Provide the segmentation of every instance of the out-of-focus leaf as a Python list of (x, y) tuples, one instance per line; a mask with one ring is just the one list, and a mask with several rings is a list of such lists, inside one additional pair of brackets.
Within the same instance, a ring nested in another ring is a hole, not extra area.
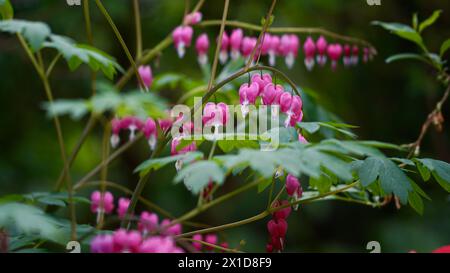
[(225, 171), (214, 161), (198, 161), (188, 165), (178, 172), (177, 176), (175, 178), (175, 182), (179, 182), (183, 181), (186, 186), (189, 190), (195, 194), (198, 194), (203, 188), (207, 186), (209, 182), (213, 182), (222, 185), (225, 179)]
[(442, 57), (450, 47), (450, 39), (448, 39), (442, 43), (440, 50), (440, 56)]
[(374, 25), (380, 26), (385, 29), (390, 31), (400, 37), (407, 40), (411, 41), (415, 43), (423, 49), (425, 49), (421, 35), (415, 30), (409, 26), (404, 24), (398, 23), (390, 23), (378, 21), (375, 21), (371, 23)]
[(419, 170), (424, 180), (428, 180), (430, 177), (430, 172), (435, 179), (446, 191), (450, 192), (450, 164), (446, 162), (432, 159), (428, 158), (422, 159), (414, 159)]
[(33, 51), (38, 51), (42, 47), (45, 40), (50, 36), (51, 32), (50, 28), (45, 23), (39, 22), (33, 22), (22, 20), (17, 20), (13, 19), (11, 20), (6, 20), (0, 21), (0, 31), (8, 32), (14, 34), (19, 34), (23, 35), (30, 45)]
[(44, 43), (44, 46), (58, 50), (66, 60), (69, 66), (72, 71), (78, 68), (80, 64), (84, 63), (89, 65), (90, 68), (94, 71), (101, 70), (109, 79), (113, 79), (118, 70), (123, 71), (119, 64), (110, 56), (96, 48), (86, 45), (77, 44), (69, 38), (57, 35), (51, 35), (50, 38), (51, 41)]
[(408, 197), (408, 202), (409, 204), (419, 215), (423, 215), (424, 206), (423, 201), (419, 194), (415, 192), (411, 192)]
[(420, 23), (418, 31), (420, 33), (425, 29), (435, 23), (435, 21), (439, 18), (441, 13), (442, 13), (442, 10), (435, 10), (432, 15), (424, 21)]
[(12, 6), (10, 2), (10, 0), (0, 0), (0, 15), (2, 16), (3, 20), (8, 20), (13, 18), (14, 16), (14, 11)]
[(147, 160), (140, 164), (134, 171), (135, 172), (139, 172), (142, 176), (146, 174), (151, 171), (160, 169), (168, 164), (173, 163), (180, 160), (184, 163), (190, 163), (196, 160), (202, 159), (203, 157), (203, 153), (199, 152), (190, 152), (188, 153), (179, 155), (160, 158), (152, 159)]
[(55, 241), (61, 240), (63, 235), (60, 227), (60, 223), (55, 219), (47, 215), (41, 210), (36, 207), (24, 204), (16, 203), (8, 203), (6, 204), (0, 205), (0, 226), (5, 228), (12, 234), (18, 234), (35, 235), (48, 240)]
[(81, 119), (85, 115), (89, 112), (88, 105), (85, 100), (77, 99), (71, 100), (61, 99), (55, 101), (52, 103), (47, 102), (43, 103), (43, 107), (47, 110), (47, 113), (49, 117), (65, 115), (69, 115), (72, 119), (77, 120)]
[(379, 181), (381, 187), (386, 194), (396, 194), (404, 205), (408, 200), (408, 194), (413, 191), (409, 178), (404, 174), (400, 168), (389, 159), (384, 157), (375, 157), (371, 156), (364, 160), (357, 169), (359, 177), (363, 186), (366, 187), (377, 181)]
[(424, 57), (421, 55), (413, 53), (402, 53), (400, 54), (392, 55), (385, 60), (386, 63), (390, 63), (401, 60), (418, 60), (423, 62), (428, 63), (428, 60)]

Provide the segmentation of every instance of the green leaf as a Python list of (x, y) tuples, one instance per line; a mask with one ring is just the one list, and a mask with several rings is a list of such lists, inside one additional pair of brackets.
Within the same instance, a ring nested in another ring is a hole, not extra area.
[(184, 163), (190, 163), (196, 160), (202, 159), (203, 157), (203, 153), (199, 152), (190, 152), (188, 153), (179, 155), (160, 158), (152, 159), (147, 160), (140, 164), (134, 171), (135, 172), (139, 172), (141, 176), (143, 176), (147, 174), (147, 173), (151, 171), (155, 171), (167, 165), (168, 164), (173, 163), (180, 160)]
[(442, 10), (435, 10), (432, 15), (424, 21), (421, 23), (420, 23), (418, 31), (420, 33), (425, 29), (435, 23), (435, 21), (439, 18), (441, 13), (442, 13)]
[(72, 71), (78, 68), (79, 65), (83, 63), (88, 64), (92, 70), (96, 71), (101, 70), (105, 75), (108, 79), (113, 79), (118, 70), (123, 71), (119, 64), (117, 64), (114, 58), (103, 52), (93, 47), (86, 45), (77, 44), (69, 38), (67, 37), (56, 35), (51, 35), (50, 37), (51, 41), (44, 44), (47, 47), (57, 49), (61, 53), (68, 63), (69, 67)]
[(167, 86), (168, 86), (173, 89), (174, 88), (181, 82), (185, 80), (186, 76), (182, 74), (172, 73), (165, 73), (159, 75), (155, 77), (152, 85), (153, 89), (158, 91), (159, 90)]
[(442, 43), (440, 50), (440, 56), (442, 57), (450, 47), (450, 39), (448, 39)]
[(310, 185), (311, 188), (316, 189), (322, 194), (330, 191), (330, 189), (333, 184), (333, 180), (328, 175), (324, 174), (325, 175), (322, 175), (318, 178), (311, 177), (309, 181)]
[(0, 226), (7, 228), (8, 231), (14, 234), (22, 234), (40, 236), (38, 237), (54, 241), (62, 240), (63, 236), (60, 223), (55, 219), (47, 215), (41, 210), (35, 207), (28, 205), (17, 203), (9, 203), (0, 205)]
[(139, 117), (144, 119), (150, 116), (154, 118), (160, 118), (166, 116), (167, 103), (162, 98), (155, 94), (151, 93), (146, 93), (136, 90), (125, 93), (119, 93), (114, 86), (101, 82), (97, 84), (98, 93), (88, 100), (82, 100), (78, 99), (72, 100), (56, 100), (52, 103), (44, 103), (43, 106), (47, 111), (50, 117), (64, 115), (69, 115), (76, 120), (81, 118), (90, 112), (101, 114), (108, 111), (112, 111), (119, 117), (129, 116), (130, 115)]
[(450, 192), (450, 164), (446, 162), (427, 158), (423, 159), (414, 159), (419, 170), (424, 180), (428, 180), (430, 176), (429, 171), (435, 179), (446, 191)]
[(298, 126), (306, 131), (311, 134), (315, 133), (322, 127), (328, 128), (335, 131), (343, 134), (351, 138), (356, 138), (355, 134), (348, 130), (343, 129), (356, 128), (358, 127), (356, 126), (341, 123), (331, 122), (301, 122), (296, 124), (298, 125)]
[(3, 20), (8, 20), (13, 18), (14, 16), (14, 11), (12, 6), (9, 0), (0, 0), (0, 15), (2, 16)]
[(423, 215), (424, 206), (423, 201), (419, 194), (415, 192), (411, 192), (408, 197), (408, 202), (409, 204), (419, 215)]
[(197, 194), (205, 187), (207, 186), (209, 182), (214, 182), (220, 185), (224, 183), (225, 177), (225, 171), (214, 161), (199, 161), (188, 165), (179, 172), (175, 178), (175, 182), (179, 182), (183, 181), (186, 186), (192, 193)]
[(76, 100), (71, 100), (62, 99), (54, 101), (53, 103), (46, 102), (42, 104), (43, 108), (47, 111), (47, 115), (50, 117), (65, 115), (70, 115), (71, 119), (77, 120), (81, 119), (83, 116), (89, 112), (88, 105), (85, 101), (80, 99)]
[(423, 43), (423, 39), (422, 38), (418, 32), (412, 28), (410, 26), (398, 23), (388, 23), (379, 21), (375, 21), (371, 23), (374, 25), (380, 26), (385, 29), (390, 31), (394, 34), (404, 39), (411, 41), (415, 43), (423, 49), (426, 49)]
[(418, 28), (419, 21), (418, 18), (418, 14), (416, 13), (414, 13), (412, 19), (412, 26), (416, 31)]
[(39, 22), (33, 22), (22, 20), (5, 20), (0, 22), (0, 31), (8, 32), (14, 34), (19, 34), (23, 35), (30, 45), (32, 50), (37, 52), (41, 48), (45, 40), (50, 36), (51, 32), (50, 28), (46, 24)]
[(403, 173), (401, 169), (388, 158), (380, 157), (369, 157), (363, 161), (358, 168), (358, 175), (361, 181), (362, 185), (366, 187), (375, 182), (375, 181), (379, 181), (381, 187), (386, 194), (394, 194), (400, 198), (401, 202), (405, 204), (408, 199), (408, 193), (413, 191), (409, 178)]
[(428, 60), (426, 58), (421, 55), (413, 53), (402, 53), (400, 54), (392, 55), (385, 60), (385, 62), (389, 64), (390, 63), (401, 60), (406, 60), (410, 59), (417, 60), (427, 63), (428, 63)]

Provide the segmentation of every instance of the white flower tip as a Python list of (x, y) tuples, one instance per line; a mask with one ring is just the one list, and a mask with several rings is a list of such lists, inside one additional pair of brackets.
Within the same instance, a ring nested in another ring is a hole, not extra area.
[(226, 63), (228, 59), (228, 55), (227, 51), (221, 51), (219, 57), (220, 62), (221, 64), (225, 64)]
[(118, 135), (117, 134), (113, 134), (111, 137), (110, 141), (111, 143), (112, 148), (116, 148), (118, 145), (120, 141), (120, 139)]

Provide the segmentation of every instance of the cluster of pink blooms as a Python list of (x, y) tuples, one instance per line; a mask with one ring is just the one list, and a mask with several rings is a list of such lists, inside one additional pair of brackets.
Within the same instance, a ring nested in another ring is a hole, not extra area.
[[(221, 247), (225, 248), (229, 248), (229, 246), (227, 242), (223, 242), (219, 244), (218, 243), (218, 236), (215, 234), (208, 234), (204, 236), (201, 235), (201, 234), (197, 234), (192, 237), (193, 240), (197, 240), (192, 242), (192, 246), (198, 251), (200, 252), (204, 251), (209, 252), (213, 251), (214, 249), (212, 246), (204, 245), (201, 243), (195, 241), (200, 241), (205, 242), (212, 245), (218, 245)], [(204, 250), (203, 247), (203, 245), (204, 246)]]
[[(118, 229), (112, 234), (104, 234), (95, 236), (91, 242), (91, 252), (96, 253), (123, 253), (127, 252), (132, 253), (183, 253), (182, 249), (176, 246), (173, 236), (181, 234), (182, 228), (180, 224), (172, 224), (171, 220), (165, 219), (160, 222), (157, 214), (144, 211), (140, 214), (137, 230), (132, 230), (128, 231), (124, 229)], [(91, 196), (91, 211), (98, 214), (101, 212), (108, 214), (112, 213), (114, 206), (114, 196), (109, 192), (104, 192), (94, 191)], [(119, 198), (117, 213), (120, 219), (124, 218), (131, 200), (124, 198)]]
[[(289, 205), (288, 207), (278, 210), (272, 214), (272, 218), (267, 224), (267, 228), (269, 232), (269, 242), (266, 246), (267, 252), (282, 251), (284, 248), (285, 242), (285, 238), (288, 228), (287, 219), (291, 212), (291, 208)], [(286, 191), (289, 197), (293, 199), (293, 201), (299, 200), (302, 196), (303, 191), (301, 185), (299, 181), (294, 175), (288, 174), (286, 178), (285, 187), (286, 185)], [(274, 202), (274, 208), (291, 204), (286, 200), (281, 201)], [(294, 210), (298, 209), (298, 205), (294, 206)]]
[(184, 20), (184, 24), (175, 28), (172, 34), (173, 41), (179, 57), (181, 58), (184, 57), (187, 48), (191, 46), (193, 34), (193, 30), (192, 25), (198, 24), (202, 19), (202, 14), (199, 12), (195, 12), (189, 14), (185, 16)]
[[(303, 45), (304, 61), (306, 67), (310, 72), (316, 63), (323, 67), (329, 58), (333, 70), (337, 68), (338, 63), (341, 59), (345, 67), (355, 66), (359, 63), (360, 55), (360, 47), (356, 45), (333, 43), (328, 43), (324, 36), (320, 36), (316, 41), (310, 36), (306, 38)], [(277, 57), (283, 57), (288, 68), (292, 68), (299, 53), (301, 45), (299, 37), (294, 34), (286, 34), (279, 36), (267, 33), (265, 34), (254, 58), (261, 54), (261, 56), (268, 56), (269, 65), (275, 66)], [(219, 59), (222, 64), (227, 63), (230, 54), (232, 59), (236, 59), (241, 56), (247, 59), (249, 58), (257, 43), (257, 37), (245, 36), (243, 30), (238, 28), (231, 31), (231, 33), (224, 32), (220, 46), (220, 52)], [(185, 55), (185, 48), (191, 45), (193, 37), (193, 29), (189, 24), (176, 27), (173, 33), (173, 38), (176, 49), (180, 58)], [(195, 47), (198, 54), (198, 60), (201, 65), (205, 65), (208, 61), (208, 51), (210, 46), (210, 42), (207, 33), (202, 33), (196, 40)], [(363, 62), (367, 62), (372, 59), (376, 52), (372, 47), (363, 47), (362, 58)]]
[[(107, 191), (106, 192), (94, 191), (91, 195), (91, 211), (99, 216), (99, 215), (104, 214), (111, 214), (115, 208), (113, 195)], [(119, 218), (122, 219), (125, 217), (128, 207), (130, 203), (130, 199), (126, 198), (119, 198), (118, 202), (117, 213)]]
[(157, 141), (157, 128), (156, 123), (153, 119), (149, 117), (144, 121), (137, 117), (132, 116), (128, 116), (123, 118), (114, 118), (111, 122), (112, 135), (110, 140), (113, 148), (117, 147), (120, 141), (119, 135), (122, 130), (129, 130), (130, 133), (129, 138), (131, 140), (135, 138), (136, 132), (141, 131), (147, 139), (149, 145), (152, 150), (154, 149)]
[(281, 111), (287, 115), (285, 122), (285, 126), (295, 126), (296, 122), (301, 122), (303, 118), (302, 101), (298, 95), (292, 95), (291, 93), (284, 91), (283, 86), (272, 83), (272, 77), (268, 74), (254, 74), (251, 78), (251, 82), (242, 84), (239, 90), (240, 102), (243, 116), (247, 115), (249, 110), (248, 106), (255, 103), (258, 97), (261, 97), (261, 103), (264, 105), (279, 105)]
[[(285, 237), (287, 232), (288, 226), (287, 221), (286, 221), (289, 216), (291, 212), (291, 207), (287, 207), (277, 211), (272, 214), (272, 219), (267, 223), (267, 227), (269, 234), (269, 242), (266, 246), (266, 252), (282, 251), (284, 249), (285, 241)], [(274, 203), (274, 208), (282, 206), (289, 204), (287, 200), (279, 201)]]

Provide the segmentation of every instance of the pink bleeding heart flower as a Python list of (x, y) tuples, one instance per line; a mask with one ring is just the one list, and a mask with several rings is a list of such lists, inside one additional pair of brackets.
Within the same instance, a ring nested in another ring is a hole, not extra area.
[(151, 150), (154, 150), (157, 140), (157, 130), (156, 123), (152, 118), (148, 118), (145, 123), (142, 129), (144, 135), (147, 140)]
[[(287, 111), (285, 111), (281, 110), (286, 113), (287, 117), (285, 121), (285, 127), (292, 126), (294, 127), (297, 122), (300, 122), (303, 116), (302, 111), (302, 101), (300, 97), (296, 95), (294, 95), (290, 101), (292, 101), (291, 102)], [(285, 106), (289, 103), (289, 99), (286, 95), (286, 98), (284, 102), (284, 106)], [(281, 96), (280, 98), (280, 105), (281, 103)]]
[(229, 39), (231, 50), (231, 55), (232, 59), (236, 59), (240, 56), (240, 52), (242, 40), (244, 35), (242, 29), (234, 29), (231, 34), (230, 37), (230, 41)]
[[(198, 251), (201, 251), (202, 250), (202, 246), (203, 246), (201, 243), (197, 242), (193, 241), (195, 242), (192, 242), (192, 246)], [(201, 234), (197, 234), (193, 235), (192, 239), (195, 240), (199, 241), (203, 241), (203, 238)]]
[(182, 230), (182, 228), (181, 224), (174, 224), (173, 226), (171, 220), (167, 219), (164, 219), (161, 223), (161, 233), (162, 235), (171, 236), (175, 236), (181, 234)]
[(299, 132), (298, 137), (298, 141), (303, 144), (307, 144), (309, 143), (305, 137), (301, 134)]
[(267, 227), (271, 237), (277, 237), (284, 238), (287, 232), (288, 226), (286, 221), (284, 220), (286, 219), (273, 219), (268, 222)]
[(271, 43), (272, 35), (268, 34), (270, 33), (265, 33), (262, 39), (261, 44), (261, 55), (265, 56), (266, 54), (267, 56), (271, 47)]
[(171, 147), (171, 155), (175, 155), (184, 154), (189, 152), (196, 151), (197, 148), (195, 142), (193, 142), (189, 145), (186, 146), (179, 150), (177, 148), (181, 141), (180, 138), (175, 138), (172, 140)]
[[(274, 219), (287, 219), (291, 212), (291, 207), (289, 206), (288, 207), (275, 211), (273, 214)], [(274, 203), (273, 208), (276, 208), (282, 206), (289, 205), (289, 203), (287, 200), (282, 200), (284, 201), (278, 201)]]
[[(300, 199), (302, 197), (303, 191), (300, 181), (294, 176), (290, 174), (289, 173), (286, 179), (286, 190), (288, 195), (293, 198), (294, 201), (296, 201)], [(297, 210), (298, 208), (298, 204), (297, 204), (293, 206), (294, 210)]]
[(147, 65), (148, 66), (141, 66), (138, 68), (138, 72), (144, 84), (144, 88), (148, 90), (151, 86), (153, 81), (153, 77), (151, 67)]
[(142, 241), (142, 239), (141, 234), (137, 231), (128, 231), (124, 229), (118, 229), (113, 235), (114, 248), (114, 252), (119, 253), (137, 253), (139, 252), (139, 248)]
[(248, 114), (249, 110), (248, 105), (250, 104), (254, 104), (259, 93), (259, 88), (258, 84), (254, 83), (248, 84), (249, 83), (245, 83), (240, 87), (239, 91), (240, 101), (242, 114), (244, 117)]
[(268, 83), (265, 87), (262, 93), (262, 100), (264, 105), (274, 105), (279, 103), (280, 96), (284, 93), (284, 89), (282, 85), (276, 85), (272, 83)]
[(359, 60), (359, 47), (357, 45), (353, 45), (352, 49), (351, 64), (355, 66), (358, 64)]
[(198, 61), (200, 65), (206, 65), (208, 61), (208, 55), (207, 55), (209, 47), (209, 39), (206, 33), (203, 33), (197, 38), (196, 43), (196, 48), (198, 55)]
[(280, 50), (280, 40), (279, 36), (272, 35), (274, 36), (270, 36), (268, 48), (269, 61), (269, 65), (271, 66), (275, 66), (276, 62), (276, 56), (280, 53), (279, 48)]
[[(227, 62), (228, 58), (228, 51), (230, 44), (230, 39), (227, 33), (224, 30), (220, 47), (219, 61), (220, 59), (221, 64), (225, 64)], [(217, 42), (219, 42), (219, 36), (217, 39)]]
[(144, 236), (152, 232), (155, 232), (158, 228), (158, 224), (159, 220), (158, 215), (154, 213), (150, 213), (146, 211), (145, 211), (141, 213), (138, 225), (138, 230), (144, 234)]
[(341, 56), (343, 52), (343, 49), (341, 45), (339, 44), (330, 44), (327, 49), (328, 55), (331, 60), (332, 64), (331, 65), (332, 69), (335, 70), (337, 66), (337, 63)]
[(272, 83), (272, 79), (271, 75), (266, 73), (264, 74), (255, 73), (251, 78), (251, 82), (254, 83), (256, 83), (259, 87), (259, 94), (257, 95), (262, 95), (262, 94), (264, 90), (267, 85)]
[(172, 117), (170, 117), (170, 113), (167, 118), (163, 118), (158, 120), (159, 125), (162, 131), (165, 132), (166, 132), (172, 127), (173, 121)]
[(327, 60), (327, 55), (328, 44), (326, 40), (323, 36), (320, 36), (316, 43), (316, 47), (318, 55), (317, 55), (316, 59), (318, 64), (323, 67), (326, 64)]
[(251, 54), (257, 43), (257, 39), (254, 37), (244, 37), (242, 41), (241, 52), (243, 56), (243, 57), (247, 58), (250, 57)]
[[(218, 239), (217, 235), (213, 234), (209, 234), (205, 236), (205, 242), (206, 242), (213, 245), (217, 245), (218, 241)], [(214, 248), (210, 246), (206, 246), (206, 249), (211, 250)]]
[(173, 32), (172, 36), (174, 41), (174, 44), (176, 48), (179, 58), (183, 58), (185, 54), (185, 49), (190, 46), (192, 41), (193, 31), (192, 27), (188, 26), (178, 26)]
[(281, 37), (279, 49), (280, 53), (285, 57), (285, 62), (288, 68), (292, 68), (294, 64), (296, 58), (298, 54), (298, 49), (300, 45), (300, 42), (299, 37), (293, 34), (286, 34)]
[(443, 246), (432, 251), (432, 253), (450, 253), (450, 245), (446, 245), (448, 246)]
[(153, 236), (143, 241), (139, 248), (139, 253), (184, 253), (183, 249), (180, 248), (176, 246), (174, 239), (170, 237), (160, 236)]
[(118, 202), (118, 206), (117, 211), (119, 219), (124, 219), (125, 215), (127, 214), (128, 208), (130, 204), (131, 200), (127, 198), (120, 198)]
[(111, 124), (112, 136), (111, 134), (110, 142), (112, 147), (115, 148), (117, 147), (120, 141), (120, 139), (119, 134), (122, 128), (122, 121), (120, 120), (121, 119), (116, 118), (112, 119)]
[(130, 130), (129, 140), (133, 140), (135, 137), (136, 131), (138, 131), (142, 129), (144, 124), (139, 118), (135, 117), (127, 116), (129, 117), (124, 117), (121, 121), (121, 128)]
[(112, 194), (112, 193), (107, 191), (102, 193), (99, 191), (94, 191), (91, 195), (91, 210), (92, 212), (97, 214), (97, 224), (100, 220), (100, 217), (103, 213), (108, 214), (112, 213), (112, 212), (114, 208), (114, 198)]
[(349, 44), (345, 44), (343, 48), (344, 55), (343, 59), (344, 67), (348, 67), (352, 65), (351, 61), (352, 53), (352, 49), (350, 45)]
[(280, 108), (283, 113), (287, 113), (289, 110), (291, 106), (292, 102), (292, 95), (288, 92), (284, 92), (282, 93), (279, 99)]
[(208, 102), (205, 106), (203, 112), (203, 124), (206, 126), (213, 126), (215, 129), (214, 133), (217, 134), (219, 133), (219, 128), (225, 126), (228, 121), (229, 117), (229, 110), (228, 106), (224, 103), (220, 103), (216, 104), (211, 102)]
[(188, 25), (194, 25), (200, 23), (202, 21), (202, 17), (203, 17), (202, 13), (197, 11), (186, 15), (184, 19), (184, 23)]
[(305, 55), (305, 66), (306, 66), (308, 71), (311, 71), (313, 68), (315, 64), (315, 60), (314, 59), (316, 51), (316, 46), (312, 38), (310, 37), (308, 37), (305, 42), (303, 47)]
[(92, 253), (113, 253), (114, 251), (114, 241), (113, 236), (108, 234), (109, 235), (98, 235), (93, 238), (90, 244), (91, 252)]

